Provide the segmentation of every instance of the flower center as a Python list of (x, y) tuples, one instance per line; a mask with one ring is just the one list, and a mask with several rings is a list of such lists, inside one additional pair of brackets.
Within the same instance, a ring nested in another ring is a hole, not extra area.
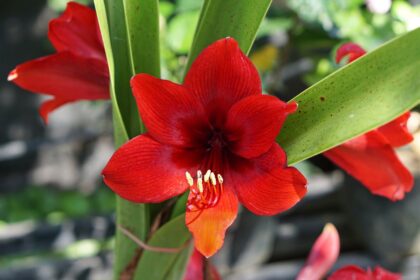
[(209, 138), (208, 143), (208, 147), (209, 149), (216, 148), (221, 148), (225, 146), (226, 146), (226, 142), (223, 136), (223, 132), (217, 129), (213, 129), (213, 130), (210, 137)]
[(196, 183), (195, 183), (194, 179), (189, 172), (186, 172), (186, 179), (189, 185), (190, 189), (190, 195), (187, 202), (187, 211), (197, 211), (213, 207), (219, 202), (223, 191), (223, 177), (219, 174), (215, 175), (215, 173), (209, 170), (203, 175), (199, 169), (197, 172)]

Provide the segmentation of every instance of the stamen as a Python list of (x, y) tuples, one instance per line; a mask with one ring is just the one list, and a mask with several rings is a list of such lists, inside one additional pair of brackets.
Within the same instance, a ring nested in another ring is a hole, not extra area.
[(223, 179), (221, 175), (215, 173), (210, 170), (207, 170), (203, 178), (203, 174), (200, 169), (197, 171), (196, 184), (194, 184), (194, 178), (189, 174), (191, 173), (186, 172), (186, 178), (188, 183), (190, 187), (190, 195), (188, 199), (187, 206), (187, 211), (201, 211), (208, 208), (214, 207), (218, 203), (223, 192)]
[(219, 184), (223, 185), (221, 184), (223, 184), (223, 179), (222, 175), (218, 174), (217, 176)]
[(199, 190), (200, 193), (202, 193), (204, 189), (203, 188), (203, 181), (202, 174), (201, 170), (198, 170), (197, 173), (197, 186)]
[(216, 180), (215, 175), (212, 171), (210, 176), (212, 185), (215, 186), (217, 184)]
[(200, 176), (197, 180), (197, 186), (201, 194), (202, 193), (203, 193), (204, 188), (203, 185), (202, 179)]
[(194, 184), (194, 181), (191, 175), (187, 170), (185, 174), (186, 175), (186, 179), (188, 183), (188, 184), (191, 188)]
[(210, 177), (211, 171), (212, 170), (207, 170), (206, 174), (204, 176), (204, 182), (208, 182)]

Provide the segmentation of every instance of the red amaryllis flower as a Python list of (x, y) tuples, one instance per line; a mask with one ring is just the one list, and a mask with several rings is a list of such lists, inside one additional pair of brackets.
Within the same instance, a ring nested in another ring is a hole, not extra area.
[(8, 80), (29, 91), (53, 96), (53, 98), (43, 103), (40, 108), (40, 115), (47, 123), (49, 113), (64, 104), (80, 100), (86, 100), (109, 99), (109, 73), (102, 41), (95, 13), (92, 9), (71, 1), (62, 15), (50, 22), (48, 36), (57, 53), (26, 62), (17, 66), (8, 76)]
[(331, 224), (327, 224), (324, 228), (323, 232), (317, 239), (312, 248), (309, 256), (304, 266), (299, 273), (296, 280), (318, 280), (323, 278), (328, 272), (337, 260), (339, 254), (340, 248), (340, 240), (339, 235), (335, 227)]
[(194, 236), (195, 246), (204, 256), (208, 257), (212, 255), (222, 246), (226, 229), (231, 225), (237, 215), (238, 201), (253, 212), (260, 215), (272, 215), (288, 209), (297, 203), (306, 194), (306, 180), (298, 170), (287, 166), (286, 156), (275, 140), (287, 115), (296, 110), (296, 103), (287, 104), (272, 96), (262, 95), (261, 83), (257, 71), (250, 61), (240, 50), (234, 39), (226, 38), (216, 42), (204, 50), (192, 65), (183, 85), (179, 85), (144, 74), (139, 74), (133, 78), (131, 83), (140, 114), (149, 132), (131, 140), (120, 148), (112, 157), (103, 172), (105, 183), (123, 198), (136, 202), (145, 203), (161, 202), (189, 190), (189, 195), (186, 214), (186, 224)]
[(380, 267), (375, 267), (373, 271), (368, 268), (366, 271), (359, 267), (354, 265), (349, 265), (338, 270), (331, 275), (327, 280), (402, 280), (402, 275), (390, 272)]
[[(407, 131), (407, 121), (411, 113), (407, 112), (389, 123), (344, 143), (324, 153), (324, 155), (362, 183), (374, 194), (380, 195), (388, 198), (394, 201), (403, 199), (406, 192), (411, 191), (414, 183), (413, 176), (401, 162), (395, 152), (393, 148), (408, 144), (413, 140), (413, 136)], [(337, 50), (337, 63), (345, 56), (349, 54), (349, 62), (353, 61), (364, 54), (365, 52), (362, 48), (355, 44), (350, 43), (344, 45)]]
[(221, 278), (218, 272), (214, 266), (210, 263), (208, 264), (208, 268), (205, 267), (205, 261), (204, 256), (200, 254), (197, 250), (194, 250), (194, 251), (190, 259), (186, 269), (186, 273), (184, 277), (184, 280), (203, 280), (205, 275), (208, 276), (206, 279), (215, 280), (221, 280)]

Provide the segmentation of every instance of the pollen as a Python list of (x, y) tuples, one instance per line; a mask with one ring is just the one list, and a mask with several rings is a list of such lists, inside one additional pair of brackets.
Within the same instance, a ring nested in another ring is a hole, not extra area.
[(209, 208), (214, 207), (218, 203), (223, 192), (223, 178), (221, 174), (215, 173), (208, 169), (204, 175), (199, 169), (195, 178), (187, 171), (185, 174), (187, 182), (190, 188), (190, 195), (188, 199), (187, 206), (187, 211), (198, 211)]

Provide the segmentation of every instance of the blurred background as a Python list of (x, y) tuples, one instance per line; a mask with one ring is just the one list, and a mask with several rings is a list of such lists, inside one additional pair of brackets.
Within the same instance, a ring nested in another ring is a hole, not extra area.
[[(22, 90), (6, 81), (8, 73), (19, 63), (52, 53), (53, 49), (46, 36), (49, 20), (57, 16), (64, 10), (67, 0), (16, 0), (0, 2), (0, 141), (0, 280), (19, 279), (111, 279), (114, 223), (114, 195), (101, 181), (100, 172), (113, 151), (111, 112), (109, 102), (81, 102), (63, 107), (50, 115), (50, 124), (45, 127), (38, 114), (38, 107), (43, 97)], [(365, 267), (380, 264), (393, 271), (403, 272), (405, 279), (420, 280), (420, 114), (416, 108), (408, 125), (415, 135), (415, 141), (398, 151), (404, 162), (417, 177), (414, 189), (403, 201), (395, 203), (370, 195), (367, 190), (335, 167), (326, 158), (316, 157), (297, 166), (309, 179), (309, 194), (298, 206), (277, 217), (257, 217), (242, 209), (239, 218), (229, 232), (223, 250), (212, 259), (226, 279), (293, 279), (302, 265), (312, 244), (327, 221), (335, 224), (341, 234), (342, 252), (334, 269), (350, 263)], [(395, 37), (420, 26), (420, 1), (386, 0), (300, 0), (274, 1), (259, 31), (255, 45), (250, 55), (261, 74), (265, 91), (287, 100), (340, 67), (333, 60), (335, 48), (342, 42), (353, 41), (370, 50)], [(161, 49), (163, 77), (175, 81), (181, 76), (198, 18), (202, 0), (169, 0), (160, 2), (162, 44)], [(77, 1), (91, 6), (91, 0)]]

